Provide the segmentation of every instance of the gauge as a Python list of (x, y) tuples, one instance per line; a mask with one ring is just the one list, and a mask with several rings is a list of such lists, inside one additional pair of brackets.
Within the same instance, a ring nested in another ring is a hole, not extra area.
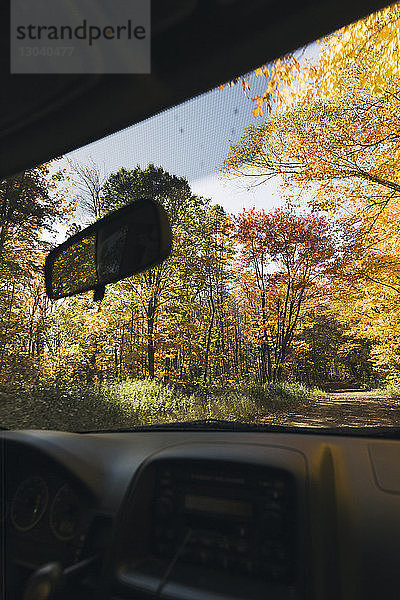
[(62, 540), (69, 540), (73, 538), (78, 529), (80, 517), (80, 504), (77, 496), (67, 483), (59, 489), (53, 501), (50, 512), (50, 525), (55, 536)]
[(23, 531), (27, 531), (31, 529), (38, 523), (45, 511), (48, 503), (48, 489), (44, 480), (38, 476), (33, 476), (26, 479), (20, 483), (13, 497), (11, 505), (11, 520), (16, 529)]

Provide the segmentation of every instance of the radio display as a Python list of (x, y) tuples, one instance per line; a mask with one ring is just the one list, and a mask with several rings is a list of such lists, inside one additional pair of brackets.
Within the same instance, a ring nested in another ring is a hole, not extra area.
[(185, 509), (203, 512), (241, 517), (250, 517), (252, 514), (252, 506), (249, 502), (233, 500), (220, 497), (214, 497), (198, 495), (186, 495), (184, 501)]

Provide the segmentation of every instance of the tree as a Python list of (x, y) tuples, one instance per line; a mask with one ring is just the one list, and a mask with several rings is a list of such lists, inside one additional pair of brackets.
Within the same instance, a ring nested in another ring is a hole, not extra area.
[[(231, 147), (224, 166), (225, 173), (249, 178), (258, 184), (276, 177), (286, 191), (297, 195), (305, 192), (309, 206), (314, 210), (326, 211), (341, 224), (343, 238), (347, 243), (347, 255), (353, 259), (346, 264), (351, 265), (348, 275), (386, 281), (388, 269), (380, 275), (376, 268), (395, 263), (382, 258), (399, 236), (400, 177), (397, 166), (400, 158), (400, 124), (396, 99), (386, 92), (378, 97), (362, 91), (357, 94), (354, 89), (336, 99), (320, 100), (309, 106), (300, 104), (272, 117), (265, 124), (248, 128), (239, 142)], [(391, 285), (396, 273), (385, 282)]]
[(150, 198), (161, 203), (167, 211), (172, 224), (178, 223), (180, 219), (190, 207), (193, 197), (188, 183), (185, 178), (169, 174), (161, 167), (156, 167), (150, 163), (147, 168), (143, 169), (139, 166), (132, 170), (127, 170), (123, 168), (109, 176), (103, 187), (101, 198), (105, 211), (111, 211), (142, 198)]
[(298, 105), (282, 114), (273, 116), (264, 124), (247, 128), (241, 140), (232, 146), (224, 164), (224, 173), (255, 179), (258, 184), (279, 176), (285, 185), (309, 192), (313, 206), (322, 209), (342, 208), (347, 204), (356, 202), (357, 208), (365, 209), (366, 205), (370, 207), (369, 218), (400, 193), (400, 179), (396, 165), (400, 155), (400, 124), (395, 106), (389, 96), (381, 97), (379, 101), (364, 95), (355, 99), (341, 98), (336, 101), (320, 101), (311, 106)]
[(101, 171), (94, 161), (90, 160), (85, 166), (71, 161), (69, 163), (73, 173), (76, 184), (78, 188), (79, 203), (79, 207), (88, 215), (91, 220), (99, 220), (106, 212), (102, 204), (102, 191), (105, 179)]
[(111, 175), (102, 189), (101, 201), (104, 211), (112, 210), (143, 197), (153, 197), (167, 208), (173, 231), (173, 251), (171, 257), (161, 265), (108, 287), (105, 297), (99, 305), (93, 306), (92, 300), (85, 297), (62, 300), (48, 320), (49, 350), (42, 367), (49, 377), (60, 379), (62, 369), (66, 376), (92, 382), (115, 377), (158, 377), (165, 382), (190, 385), (201, 379), (209, 381), (216, 375), (229, 368), (228, 361), (222, 365), (223, 346), (227, 338), (226, 318), (224, 300), (227, 293), (231, 247), (233, 242), (229, 238), (229, 219), (220, 206), (211, 206), (210, 200), (193, 195), (185, 179), (172, 176), (160, 168), (150, 165), (145, 169), (121, 170)]
[(46, 251), (49, 246), (48, 238), (53, 232), (54, 225), (68, 214), (69, 201), (64, 199), (58, 187), (64, 179), (64, 172), (55, 171), (53, 165), (46, 164), (7, 178), (0, 181), (0, 370), (4, 379), (12, 380), (19, 376), (21, 369), (29, 370), (37, 356), (44, 351), (46, 334), (45, 317), (49, 310), (49, 303), (45, 300), (43, 281), (43, 265)]
[[(226, 86), (241, 85), (245, 94), (256, 106), (253, 110), (254, 117), (262, 117), (264, 108), (268, 115), (281, 108), (284, 112), (288, 106), (300, 102), (304, 105), (322, 97), (327, 98), (345, 93), (356, 79), (359, 87), (369, 92), (380, 93), (393, 85), (397, 88), (397, 81), (400, 74), (399, 62), (397, 56), (400, 43), (400, 34), (398, 24), (400, 17), (400, 3), (395, 3), (339, 30), (318, 41), (320, 48), (320, 54), (317, 62), (304, 58), (304, 49), (286, 55), (269, 64), (258, 67), (253, 72), (256, 77), (264, 77), (267, 82), (265, 91), (261, 95), (250, 96), (249, 75), (240, 76), (218, 88), (223, 91)], [(393, 92), (397, 95), (397, 89)]]
[(378, 95), (396, 91), (398, 87), (398, 78), (400, 74), (400, 67), (398, 59), (398, 51), (400, 40), (399, 22), (400, 16), (400, 3), (395, 3), (343, 28), (328, 36), (321, 41), (321, 51), (313, 83), (317, 94), (321, 97), (329, 97), (341, 95), (345, 95), (349, 89), (355, 89)]
[(0, 181), (0, 259), (4, 264), (6, 260), (4, 253), (7, 246), (15, 246), (16, 239), (30, 243), (33, 247), (40, 240), (43, 230), (51, 231), (54, 221), (63, 214), (66, 204), (59, 195), (55, 195), (55, 186), (62, 178), (64, 174), (59, 171), (50, 175), (50, 164), (44, 164), (34, 169), (28, 170)]
[[(202, 261), (199, 255), (204, 239), (204, 227), (205, 217), (209, 210), (209, 201), (193, 195), (186, 180), (169, 174), (161, 168), (150, 164), (145, 170), (138, 167), (131, 171), (123, 169), (110, 176), (104, 186), (102, 198), (105, 206), (111, 210), (144, 197), (149, 197), (161, 203), (168, 212), (173, 231), (173, 251), (170, 259), (138, 276), (131, 279), (123, 286), (125, 290), (129, 290), (135, 306), (144, 313), (146, 324), (147, 366), (148, 376), (153, 378), (155, 374), (156, 342), (156, 335), (159, 316), (168, 319), (166, 315), (168, 306), (174, 305), (173, 314), (180, 313), (179, 306), (184, 307), (182, 314), (185, 315), (196, 300), (199, 285), (204, 277), (202, 270)], [(174, 335), (178, 337), (178, 329)]]
[[(398, 197), (400, 186), (397, 166), (400, 154), (399, 135), (400, 131), (398, 81), (400, 70), (397, 51), (400, 39), (398, 24), (400, 17), (400, 4), (395, 4), (344, 28), (322, 40), (319, 61), (312, 69), (307, 61), (298, 63), (295, 70), (286, 68), (289, 78), (281, 83), (291, 95), (284, 97), (269, 120), (259, 126), (248, 127), (239, 143), (232, 145), (224, 164), (224, 173), (254, 178), (257, 184), (275, 177), (282, 178), (285, 186), (291, 185), (312, 194), (312, 203), (322, 209), (351, 208), (351, 217), (374, 222), (392, 199)], [(274, 63), (274, 69), (283, 68), (281, 60)], [(296, 84), (300, 80), (304, 83), (300, 86)]]
[(252, 317), (250, 333), (258, 346), (260, 376), (262, 381), (274, 382), (280, 380), (283, 366), (290, 352), (295, 333), (305, 310), (321, 296), (321, 292), (327, 288), (327, 276), (332, 271), (335, 254), (335, 244), (329, 229), (329, 223), (323, 218), (316, 215), (297, 215), (289, 209), (277, 209), (270, 213), (253, 210), (241, 212), (235, 219), (236, 227), (236, 238), (239, 245), (237, 272), (238, 291), (243, 307)]
[[(251, 101), (257, 105), (252, 110), (254, 117), (262, 117), (264, 108), (268, 114), (272, 113), (274, 109), (287, 103), (290, 95), (294, 96), (304, 92), (305, 87), (309, 80), (315, 73), (315, 69), (312, 64), (307, 61), (300, 63), (299, 58), (296, 54), (291, 53), (280, 58), (268, 65), (263, 65), (255, 69), (253, 73), (257, 77), (262, 77), (266, 79), (268, 83), (264, 92), (251, 98)], [(249, 98), (250, 89), (249, 76), (240, 76), (229, 82), (220, 85), (218, 89), (222, 91), (227, 87), (231, 87), (238, 84), (242, 86), (244, 94)], [(287, 93), (291, 89), (291, 94)]]
[(302, 318), (302, 327), (295, 337), (293, 343), (293, 351), (289, 357), (286, 369), (291, 377), (299, 381), (303, 381), (310, 385), (322, 385), (332, 381), (350, 381), (366, 383), (372, 381), (374, 374), (373, 362), (371, 358), (371, 341), (367, 336), (361, 337), (360, 332), (350, 331), (343, 314), (333, 310), (332, 302), (319, 304)]

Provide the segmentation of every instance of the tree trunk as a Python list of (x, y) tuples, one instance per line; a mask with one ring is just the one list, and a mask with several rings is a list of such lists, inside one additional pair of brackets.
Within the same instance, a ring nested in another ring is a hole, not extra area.
[(155, 359), (154, 336), (155, 312), (155, 304), (153, 300), (150, 300), (147, 310), (147, 351), (148, 373), (149, 378), (153, 379), (155, 375)]
[(214, 322), (215, 314), (215, 304), (211, 296), (210, 301), (212, 310), (211, 314), (211, 318), (207, 334), (205, 354), (205, 364), (203, 378), (203, 382), (206, 383), (207, 379), (208, 372), (209, 358), (211, 343), (211, 339)]
[(12, 308), (14, 300), (15, 284), (13, 281), (11, 295), (8, 310), (7, 319), (4, 330), (4, 338), (1, 351), (0, 362), (0, 372), (2, 371), (4, 363), (4, 359), (5, 349), (7, 342), (7, 335), (9, 327), (11, 320)]

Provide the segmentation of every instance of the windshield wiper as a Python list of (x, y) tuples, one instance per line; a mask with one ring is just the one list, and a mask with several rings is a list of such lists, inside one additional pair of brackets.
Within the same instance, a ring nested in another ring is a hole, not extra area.
[(400, 439), (400, 427), (369, 427), (365, 428), (357, 427), (315, 427), (265, 424), (213, 419), (198, 420), (177, 422), (137, 426), (130, 428), (82, 431), (76, 431), (76, 433), (88, 433), (92, 434), (97, 433), (118, 433), (164, 431), (217, 431), (236, 432), (291, 433), (304, 433), (316, 435), (329, 435), (382, 438)]
[(206, 430), (243, 431), (287, 431), (288, 427), (277, 425), (269, 425), (236, 421), (212, 419), (209, 419), (175, 422), (135, 427), (134, 431), (152, 431), (156, 430), (163, 431), (170, 430), (175, 431), (179, 431), (183, 430), (188, 431)]
[[(79, 431), (75, 433), (123, 433), (136, 432), (159, 431), (221, 431), (244, 432), (264, 432), (287, 433), (297, 433), (307, 431), (315, 433), (321, 433), (321, 429), (294, 426), (256, 423), (235, 421), (213, 419), (209, 419), (175, 422), (136, 426), (132, 428), (126, 428), (101, 430)], [(322, 429), (323, 433), (328, 432), (328, 429)]]
[[(212, 419), (205, 419), (203, 420), (198, 420), (175, 422), (136, 426), (128, 429), (123, 428), (119, 429), (96, 430), (86, 431), (79, 431), (75, 433), (100, 433), (127, 432), (160, 431), (199, 431), (203, 430), (216, 431), (220, 430), (227, 431), (271, 431), (286, 432), (290, 429), (286, 426), (274, 425), (268, 425), (235, 421)], [(289, 428), (293, 430), (299, 428)]]

